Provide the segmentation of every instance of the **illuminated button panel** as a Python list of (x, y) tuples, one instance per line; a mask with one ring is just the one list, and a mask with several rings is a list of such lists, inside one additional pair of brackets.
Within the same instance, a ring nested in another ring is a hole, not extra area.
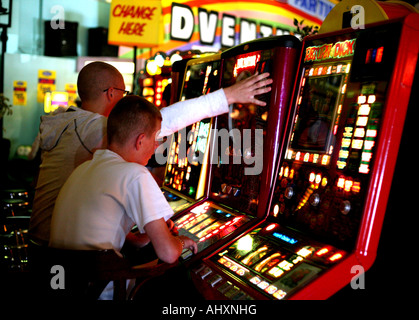
[(353, 111), (349, 116), (346, 122), (341, 142), (341, 147), (339, 151), (339, 157), (337, 163), (337, 168), (342, 170), (349, 166), (354, 171), (367, 175), (370, 171), (370, 166), (378, 133), (379, 118), (381, 117), (382, 104), (378, 102), (375, 93), (375, 84), (362, 85), (361, 93), (357, 98), (356, 106)]
[(285, 161), (281, 165), (277, 179), (277, 184), (270, 213), (280, 223), (315, 237), (321, 237), (331, 243), (335, 243), (342, 247), (348, 248), (354, 243), (361, 217), (362, 200), (365, 194), (365, 177), (330, 170), (326, 168), (316, 167), (309, 165), (303, 166), (299, 164)]
[(187, 236), (197, 242), (198, 246), (198, 252), (203, 250), (220, 239), (230, 234), (240, 226), (249, 221), (248, 216), (230, 212), (218, 206), (211, 202), (207, 201), (194, 208), (174, 222), (179, 231), (179, 234)]
[[(227, 248), (210, 259), (229, 274), (250, 286), (264, 295), (272, 299), (286, 299), (299, 288), (306, 284), (326, 269), (336, 264), (344, 258), (346, 252), (329, 245), (308, 241), (292, 233), (288, 230), (280, 228), (278, 224), (273, 223), (257, 229), (248, 234), (243, 236)], [(223, 284), (222, 279), (216, 282)]]

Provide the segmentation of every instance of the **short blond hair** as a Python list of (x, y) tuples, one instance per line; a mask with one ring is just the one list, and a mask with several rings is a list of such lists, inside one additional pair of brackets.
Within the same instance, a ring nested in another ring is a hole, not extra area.
[(120, 145), (124, 145), (127, 142), (134, 136), (144, 133), (147, 135), (151, 134), (155, 129), (157, 120), (161, 121), (162, 117), (160, 111), (155, 105), (144, 98), (135, 95), (131, 95), (123, 98), (117, 103), (109, 115), (107, 126), (108, 146), (112, 143), (116, 143)]

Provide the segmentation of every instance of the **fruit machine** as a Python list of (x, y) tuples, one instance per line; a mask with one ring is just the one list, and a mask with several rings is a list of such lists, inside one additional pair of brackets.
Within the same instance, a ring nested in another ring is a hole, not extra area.
[(259, 218), (266, 216), (267, 197), (273, 181), (274, 159), (282, 136), (287, 108), (289, 104), (301, 47), (300, 41), (293, 36), (280, 36), (252, 41), (224, 51), (220, 56), (223, 64), (221, 85), (227, 87), (256, 73), (269, 72), (273, 80), (272, 91), (257, 98), (266, 101), (266, 106), (257, 106), (253, 104), (232, 104), (228, 113), (216, 117), (210, 148), (211, 158), (209, 196), (191, 209), (185, 211), (174, 221), (180, 235), (188, 236), (198, 243), (198, 253), (194, 255), (188, 249), (182, 253), (183, 263), (189, 266), (222, 243), (236, 231), (242, 231)]
[[(236, 238), (206, 258), (191, 274), (196, 286), (207, 299), (327, 299), (371, 267), (375, 259), (395, 165), (417, 61), (419, 42), (411, 39), (419, 39), (419, 15), (412, 9), (401, 6), (402, 16), (387, 19), (392, 12), (362, 29), (344, 28), (348, 12), (358, 1), (345, 1), (336, 6), (325, 20), (320, 33), (305, 38), (293, 100), (287, 123), (286, 133), (276, 172), (276, 182), (268, 210), (269, 214), (266, 220)], [(371, 7), (375, 6), (380, 16), (387, 9), (376, 3), (367, 3)], [(337, 24), (336, 31), (323, 32), (323, 28), (331, 30), (329, 23)]]
[[(174, 211), (175, 215), (190, 207), (207, 195), (207, 188), (209, 169), (208, 161), (209, 153), (209, 140), (212, 123), (211, 117), (197, 122), (173, 134), (165, 144), (169, 146), (168, 151), (166, 169), (163, 181), (162, 190), (164, 195)], [(220, 88), (220, 81), (221, 63), (220, 54), (214, 54), (201, 58), (190, 59), (186, 64), (179, 100), (184, 100), (198, 97), (214, 91)]]
[(171, 75), (172, 81), (170, 85), (170, 105), (179, 101), (182, 88), (183, 81), (186, 67), (187, 63), (193, 58), (184, 58), (184, 59), (176, 61), (172, 64), (172, 70)]

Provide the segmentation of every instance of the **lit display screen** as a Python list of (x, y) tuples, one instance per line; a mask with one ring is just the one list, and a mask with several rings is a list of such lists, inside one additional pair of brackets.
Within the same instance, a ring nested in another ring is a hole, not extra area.
[(320, 165), (329, 165), (330, 159), (330, 154), (332, 154), (342, 107), (341, 103), (346, 91), (346, 85), (350, 68), (350, 63), (344, 64), (340, 63), (331, 65), (320, 65), (305, 69), (304, 78), (302, 79), (297, 104), (296, 114), (294, 126), (286, 156), (289, 159), (293, 159), (298, 161), (314, 163)]
[[(204, 197), (208, 169), (208, 165), (204, 164), (208, 156), (208, 151), (209, 138), (212, 123), (211, 119), (205, 119), (192, 125), (180, 130), (172, 135), (169, 149), (165, 176), (163, 184), (164, 188), (163, 192), (165, 196), (175, 213), (181, 211), (189, 206), (196, 200)], [(194, 98), (219, 89), (221, 60), (213, 60), (209, 59), (188, 65), (185, 74), (181, 96), (181, 100)], [(177, 195), (173, 194), (174, 191)]]
[(333, 122), (337, 107), (337, 101), (341, 87), (342, 75), (337, 75), (322, 77), (308, 77), (301, 93), (302, 101), (299, 106), (298, 117), (294, 129), (294, 134), (291, 146), (294, 150), (326, 152), (330, 143), (334, 122)]
[(182, 217), (175, 221), (175, 225), (178, 229), (180, 235), (184, 235), (196, 241), (198, 245), (198, 253), (209, 246), (232, 232), (245, 223), (249, 221), (249, 217), (227, 211), (210, 202), (204, 202), (204, 203), (196, 207)]
[(263, 294), (274, 299), (285, 299), (294, 291), (314, 278), (326, 268), (344, 257), (346, 253), (330, 246), (326, 246), (299, 237), (287, 230), (280, 228), (278, 224), (265, 224), (264, 228), (259, 228), (242, 237), (228, 247), (212, 257), (212, 261)]
[[(230, 107), (230, 113), (217, 117), (217, 127), (218, 131), (213, 158), (212, 177), (210, 198), (247, 214), (256, 215), (259, 201), (260, 177), (263, 167), (263, 159), (264, 149), (263, 140), (267, 133), (267, 121), (269, 110), (269, 103), (270, 95), (259, 98), (267, 102), (267, 106), (262, 107), (251, 104), (235, 104)], [(223, 87), (229, 86), (240, 80), (246, 79), (256, 72), (269, 72), (272, 65), (273, 50), (264, 50), (224, 58)]]

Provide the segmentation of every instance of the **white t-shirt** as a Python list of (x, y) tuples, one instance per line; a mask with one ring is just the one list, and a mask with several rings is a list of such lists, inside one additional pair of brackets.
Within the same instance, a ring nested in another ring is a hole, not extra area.
[(152, 176), (144, 166), (134, 163), (127, 162), (117, 154), (109, 150), (99, 150), (94, 153), (93, 159), (86, 162), (77, 167), (62, 188), (58, 196), (54, 210), (51, 226), (50, 247), (82, 250), (97, 249), (113, 249), (120, 251), (127, 235), (135, 224), (139, 227), (140, 232), (144, 232), (144, 226), (149, 222), (163, 218), (167, 220), (173, 215), (173, 211), (163, 195), (160, 189)]

